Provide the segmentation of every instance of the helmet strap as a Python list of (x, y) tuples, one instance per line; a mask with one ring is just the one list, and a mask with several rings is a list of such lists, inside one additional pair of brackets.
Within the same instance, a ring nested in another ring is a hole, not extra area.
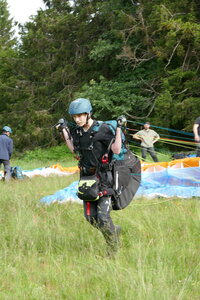
[(91, 119), (91, 113), (89, 113), (88, 115), (87, 113), (86, 124), (87, 126), (88, 124), (89, 119)]

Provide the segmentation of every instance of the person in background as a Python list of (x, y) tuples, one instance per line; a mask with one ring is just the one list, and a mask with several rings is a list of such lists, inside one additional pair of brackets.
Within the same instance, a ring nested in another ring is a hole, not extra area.
[(11, 177), (10, 166), (10, 160), (13, 150), (13, 141), (10, 137), (11, 132), (12, 134), (12, 130), (10, 127), (6, 126), (4, 126), (2, 130), (2, 134), (0, 136), (0, 167), (2, 163), (4, 167), (4, 175), (5, 181), (9, 181)]
[(144, 127), (145, 128), (139, 131), (135, 134), (134, 133), (133, 138), (140, 140), (141, 142), (142, 160), (145, 161), (147, 153), (149, 153), (154, 161), (154, 162), (158, 162), (158, 159), (156, 153), (154, 149), (154, 143), (160, 139), (160, 137), (157, 132), (153, 131), (155, 130), (150, 129), (150, 124), (149, 122), (145, 122)]
[(197, 143), (197, 151), (196, 156), (199, 157), (200, 157), (200, 117), (198, 117), (195, 121), (193, 127), (194, 139)]

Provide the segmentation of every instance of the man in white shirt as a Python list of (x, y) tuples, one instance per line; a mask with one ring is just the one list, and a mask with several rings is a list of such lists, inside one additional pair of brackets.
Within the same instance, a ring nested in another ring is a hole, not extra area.
[(149, 122), (145, 122), (144, 127), (145, 128), (139, 131), (135, 134), (133, 136), (134, 138), (139, 140), (141, 141), (142, 153), (142, 160), (144, 161), (146, 158), (147, 152), (149, 153), (154, 161), (154, 162), (158, 162), (158, 159), (154, 149), (154, 144), (158, 139), (159, 141), (160, 137), (154, 130), (150, 129), (150, 124)]
[(197, 143), (197, 152), (196, 156), (199, 157), (200, 157), (200, 117), (198, 117), (195, 121), (193, 127), (194, 138)]

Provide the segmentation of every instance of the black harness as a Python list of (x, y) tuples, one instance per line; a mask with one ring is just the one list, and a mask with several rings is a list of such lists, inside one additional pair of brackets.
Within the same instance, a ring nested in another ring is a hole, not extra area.
[[(132, 154), (128, 149), (124, 156), (124, 160), (115, 160), (111, 148), (114, 138), (114, 134), (107, 137), (106, 144), (104, 140), (105, 136), (104, 128), (108, 127), (101, 127), (102, 123), (98, 125), (98, 121), (94, 121), (92, 127), (85, 133), (81, 127), (75, 128), (72, 133), (73, 141), (75, 152), (80, 158), (79, 162), (80, 174), (80, 186), (78, 189), (78, 195), (81, 200), (95, 201), (104, 196), (111, 196), (112, 206), (114, 210), (124, 209), (132, 200), (139, 186), (141, 178), (141, 168), (139, 159)], [(84, 151), (88, 152), (93, 160), (94, 165), (87, 164), (87, 161), (83, 160)], [(86, 147), (81, 146), (81, 139), (85, 134), (87, 134), (88, 143)], [(99, 126), (97, 130), (95, 126)], [(97, 149), (99, 145), (100, 149)]]
[[(76, 127), (71, 134), (73, 138), (74, 151), (79, 158), (79, 168), (87, 173), (93, 173), (98, 170), (99, 171), (107, 170), (111, 168), (112, 156), (111, 146), (114, 140), (114, 136), (110, 141), (109, 145), (107, 145), (103, 142), (104, 140), (104, 135), (101, 131), (101, 125), (98, 121), (94, 121), (92, 127), (85, 133), (82, 127)], [(87, 152), (88, 151), (88, 155), (93, 162), (92, 167), (89, 162), (85, 162), (83, 158), (83, 152)], [(86, 147), (81, 145), (81, 140), (87, 133), (87, 140), (88, 142)], [(97, 130), (93, 128), (99, 128)]]

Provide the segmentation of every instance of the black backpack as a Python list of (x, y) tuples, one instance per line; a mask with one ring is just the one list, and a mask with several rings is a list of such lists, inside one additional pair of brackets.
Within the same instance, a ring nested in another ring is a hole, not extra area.
[(141, 167), (140, 160), (130, 151), (128, 151), (125, 155), (125, 156), (123, 161), (115, 161), (113, 167), (113, 172), (114, 184), (113, 189), (114, 193), (112, 196), (112, 204), (113, 210), (119, 210), (123, 209), (128, 206), (133, 199), (139, 187), (141, 180)]

